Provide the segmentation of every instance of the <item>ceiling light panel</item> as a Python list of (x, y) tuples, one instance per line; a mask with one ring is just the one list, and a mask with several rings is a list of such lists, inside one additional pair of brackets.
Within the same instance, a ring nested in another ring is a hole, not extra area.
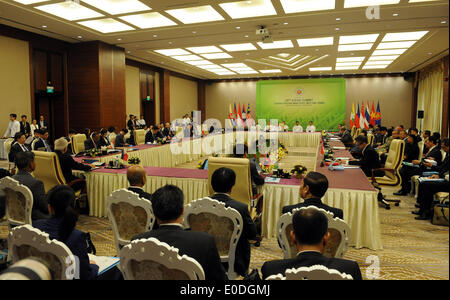
[(272, 73), (281, 73), (283, 72), (279, 69), (274, 69), (270, 70), (260, 70), (258, 71), (265, 74)]
[(335, 9), (335, 0), (319, 0), (321, 1), (313, 0), (281, 0), (282, 7), (286, 14), (294, 13), (307, 12), (314, 11), (329, 10)]
[(372, 54), (372, 56), (376, 56), (393, 55), (400, 55), (404, 53), (407, 49), (391, 49), (389, 50), (375, 50)]
[(336, 65), (337, 66), (341, 67), (348, 66), (360, 66), (362, 62), (340, 62), (342, 63), (337, 62)]
[(200, 23), (217, 21), (224, 20), (223, 16), (221, 16), (211, 5), (205, 5), (207, 6), (202, 6), (187, 8), (168, 10), (165, 11), (183, 23), (186, 24)]
[(102, 17), (103, 15), (97, 12), (79, 4), (75, 2), (60, 2), (58, 3), (43, 5), (35, 7), (37, 9), (42, 11), (56, 16), (70, 21), (85, 19), (93, 18)]
[(206, 60), (196, 60), (194, 61), (186, 61), (186, 63), (196, 66), (204, 65), (208, 65), (212, 64), (212, 63)]
[(183, 49), (177, 48), (175, 49), (167, 49), (155, 50), (155, 52), (156, 52), (163, 55), (168, 56), (187, 55), (189, 55), (192, 54)]
[(205, 54), (222, 52), (222, 50), (215, 46), (205, 46), (201, 47), (193, 47), (185, 48), (188, 50), (194, 53), (199, 54)]
[(168, 26), (174, 26), (178, 24), (160, 14), (161, 13), (153, 12), (152, 13), (148, 13), (133, 15), (123, 16), (119, 18), (142, 29), (151, 28), (163, 27)]
[(359, 69), (359, 66), (350, 66), (344, 67), (345, 66), (341, 67), (335, 67), (335, 70), (355, 70)]
[(429, 31), (419, 31), (415, 32), (411, 32), (391, 33), (387, 33), (383, 39), (382, 42), (401, 41), (412, 41), (421, 39), (422, 37), (426, 35)]
[(180, 61), (189, 61), (198, 60), (202, 60), (202, 58), (196, 55), (182, 55), (180, 56), (172, 56), (172, 58)]
[(394, 61), (369, 61), (364, 65), (388, 65), (392, 63)]
[(220, 69), (227, 70), (222, 68), (219, 65), (215, 64), (211, 64), (209, 65), (202, 65), (198, 66), (198, 68), (207, 69)]
[(127, 31), (135, 30), (134, 28), (123, 23), (115, 20), (111, 18), (108, 18), (104, 19), (94, 20), (78, 22), (78, 24), (82, 25), (103, 33), (109, 33)]
[(232, 56), (227, 53), (223, 53), (224, 52), (220, 53), (216, 53), (202, 54), (201, 56), (207, 59), (223, 59), (232, 58)]
[(340, 57), (342, 58), (337, 58), (337, 62), (361, 62), (366, 58), (364, 57)]
[(298, 39), (297, 41), (300, 47), (304, 47), (319, 46), (333, 45), (334, 41), (334, 38), (332, 37), (324, 37), (320, 38), (314, 38), (302, 39)]
[(314, 68), (309, 68), (310, 71), (332, 71), (332, 67), (316, 67)]
[(265, 50), (266, 49), (274, 49), (289, 48), (293, 48), (294, 46), (291, 40), (285, 40), (283, 41), (274, 41), (273, 43), (269, 43), (257, 42), (258, 46)]
[(344, 4), (344, 8), (363, 7), (373, 6), (382, 5), (388, 5), (397, 4), (401, 1), (399, 0), (345, 0)]
[(81, 0), (90, 5), (108, 13), (113, 15), (144, 11), (152, 9), (138, 0)]
[(360, 35), (344, 36), (340, 36), (339, 43), (340, 44), (350, 44), (369, 43), (374, 43), (377, 39), (379, 35), (380, 34), (370, 34), (366, 35)]
[(388, 42), (380, 43), (377, 48), (377, 50), (380, 49), (387, 49), (408, 48), (415, 44), (417, 42), (415, 41), (406, 41), (404, 42)]
[(222, 64), (223, 67), (230, 68), (248, 68), (248, 66), (246, 64), (242, 63), (231, 63), (227, 64)]
[(47, 1), (49, 0), (15, 0), (13, 1), (18, 2), (25, 5), (33, 4)]
[(362, 68), (363, 69), (384, 69), (388, 67), (388, 65), (377, 65), (367, 66), (367, 65)]
[(265, 16), (276, 15), (277, 13), (270, 0), (251, 0), (247, 1), (243, 1), (224, 3), (218, 4), (232, 19), (236, 19)]
[(352, 51), (364, 51), (369, 50), (372, 48), (373, 44), (371, 43), (369, 44), (357, 44), (343, 45), (339, 45), (338, 50), (339, 52)]
[(219, 46), (229, 52), (240, 51), (246, 51), (257, 50), (257, 48), (251, 43), (245, 43), (241, 44), (229, 44), (221, 45)]
[(369, 61), (374, 61), (379, 60), (377, 61), (384, 60), (390, 60), (392, 61), (398, 58), (400, 56), (398, 55), (390, 55), (388, 56), (373, 56), (369, 58)]

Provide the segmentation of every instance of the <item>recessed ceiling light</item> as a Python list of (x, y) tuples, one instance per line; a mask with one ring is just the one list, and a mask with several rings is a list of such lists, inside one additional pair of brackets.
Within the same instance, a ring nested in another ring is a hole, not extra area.
[(344, 4), (344, 8), (363, 7), (375, 6), (380, 5), (386, 5), (397, 4), (401, 1), (399, 0), (345, 0)]
[(418, 31), (416, 32), (407, 32), (391, 33), (387, 33), (383, 39), (382, 42), (399, 41), (414, 41), (419, 40), (429, 32), (430, 31)]
[(269, 70), (260, 70), (258, 71), (265, 74), (270, 73), (281, 73), (283, 72), (279, 69), (273, 69)]
[(27, 5), (32, 4), (38, 3), (46, 1), (49, 1), (47, 0), (14, 0), (15, 2), (19, 2), (19, 3)]
[(344, 36), (340, 36), (339, 40), (339, 44), (348, 44), (367, 43), (374, 43), (378, 37), (380, 35), (378, 34), (370, 34), (366, 35), (360, 35)]
[(246, 64), (242, 63), (233, 63), (229, 64), (222, 64), (223, 67), (230, 68), (248, 68), (248, 66)]
[(372, 54), (372, 56), (376, 56), (391, 55), (400, 55), (404, 53), (407, 49), (391, 49), (389, 50), (375, 50)]
[(255, 17), (275, 15), (277, 14), (270, 0), (254, 0), (252, 1), (244, 1), (224, 3), (218, 4), (232, 19), (237, 19)]
[(204, 54), (200, 55), (207, 59), (219, 59), (232, 58), (232, 56), (227, 53), (225, 53), (221, 52), (223, 53), (212, 53)]
[(168, 42), (170, 45), (174, 43), (170, 41)]
[(85, 26), (103, 33), (107, 33), (118, 32), (135, 30), (134, 28), (123, 23), (115, 20), (111, 18), (108, 18), (104, 19), (94, 20), (78, 22), (78, 24)]
[(242, 27), (239, 26), (237, 26), (236, 29), (238, 30)]
[(281, 3), (286, 14), (304, 12), (317, 11), (326, 10), (330, 10), (335, 9), (335, 0), (323, 0), (319, 1), (315, 0), (280, 0)]
[(189, 55), (192, 54), (182, 49), (178, 48), (176, 49), (167, 49), (155, 50), (155, 52), (156, 52), (163, 55), (168, 56), (187, 55)]
[[(355, 70), (359, 69), (359, 66), (343, 66), (339, 67), (335, 67), (335, 70)], [(344, 75), (343, 73), (342, 75)]]
[[(374, 65), (370, 66), (365, 66), (361, 69), (384, 69), (388, 67), (388, 65)], [(379, 72), (378, 73), (379, 75)]]
[[(157, 12), (153, 12), (151, 13), (146, 13), (142, 14), (130, 15), (119, 17), (121, 19), (142, 29), (151, 28), (170, 26), (175, 26), (178, 24)], [(158, 37), (155, 34), (154, 37)]]
[(429, 51), (428, 55), (432, 55), (431, 51), (430, 53)]
[(250, 71), (250, 70), (248, 71), (235, 71), (239, 74), (258, 74), (258, 71), (254, 70)]
[(341, 57), (336, 59), (338, 63), (343, 62), (361, 62), (366, 58), (364, 57)]
[(83, 37), (80, 35), (78, 36), (76, 37), (80, 39)]
[(61, 3), (50, 4), (34, 7), (37, 9), (42, 11), (56, 16), (70, 21), (93, 18), (98, 17), (102, 17), (103, 15), (95, 11), (81, 5), (75, 2), (59, 2)]
[(291, 40), (285, 40), (281, 41), (274, 41), (273, 43), (269, 43), (257, 42), (258, 45), (263, 49), (274, 49), (289, 48), (293, 48), (294, 46)]
[(323, 37), (321, 38), (314, 38), (302, 39), (298, 39), (297, 41), (300, 47), (320, 46), (333, 45), (334, 41), (334, 38), (332, 37)]
[(379, 65), (389, 65), (393, 62), (391, 61), (369, 61), (364, 65), (368, 66)]
[(379, 44), (377, 48), (378, 49), (393, 49), (408, 48), (412, 46), (417, 42), (415, 41), (407, 41), (403, 42), (384, 42)]
[(250, 36), (248, 35), (243, 36), (246, 38), (247, 38)]
[(238, 51), (242, 51), (257, 50), (257, 48), (251, 43), (244, 43), (240, 44), (229, 44), (221, 45), (219, 46), (229, 52)]
[(186, 61), (186, 63), (196, 66), (203, 65), (207, 65), (212, 64), (212, 63), (206, 60), (196, 60), (194, 61)]
[(398, 13), (394, 13), (393, 16), (396, 17), (400, 15)]
[(340, 21), (342, 19), (338, 17), (337, 19), (336, 17), (336, 21)]
[(360, 66), (362, 62), (338, 62), (337, 61), (336, 66), (342, 67), (349, 66)]
[(339, 31), (341, 29), (339, 28), (335, 28), (336, 31)]
[(194, 34), (198, 33), (196, 31), (192, 31), (193, 35)]
[(132, 51), (127, 51), (128, 54), (132, 53), (130, 52)]
[(316, 67), (312, 68), (309, 68), (310, 71), (331, 71), (332, 69), (332, 67)]
[(185, 24), (201, 23), (205, 22), (209, 22), (223, 20), (225, 19), (210, 5), (206, 5), (204, 6), (193, 7), (178, 9), (166, 10), (166, 12)]
[(286, 22), (284, 23), (282, 24), (284, 25), (288, 25), (290, 23)]
[(202, 65), (198, 66), (198, 68), (207, 69), (221, 69), (226, 70), (222, 68), (219, 65), (215, 64), (211, 64), (209, 65)]
[(88, 4), (106, 12), (113, 15), (118, 14), (122, 14), (136, 12), (140, 11), (151, 10), (151, 8), (141, 2), (137, 0), (81, 0)]
[(171, 58), (181, 61), (189, 61), (198, 60), (202, 60), (202, 58), (196, 55), (181, 55), (179, 56), (171, 56)]
[(152, 36), (156, 38), (157, 36), (159, 36), (155, 34), (155, 35)]
[(119, 38), (118, 37), (117, 41), (121, 41), (123, 39)]
[(448, 22), (446, 21), (441, 21), (441, 24), (446, 24)]
[(185, 48), (188, 50), (194, 53), (198, 54), (215, 53), (222, 52), (222, 50), (215, 46), (204, 46), (200, 47), (193, 47)]
[(373, 61), (388, 60), (392, 60), (392, 61), (398, 58), (400, 56), (398, 55), (389, 55), (387, 56), (373, 56), (369, 58), (369, 61)]
[(355, 44), (343, 45), (339, 45), (338, 50), (339, 52), (350, 51), (364, 51), (369, 50), (371, 49), (373, 45), (372, 43), (367, 43), (369, 44)]

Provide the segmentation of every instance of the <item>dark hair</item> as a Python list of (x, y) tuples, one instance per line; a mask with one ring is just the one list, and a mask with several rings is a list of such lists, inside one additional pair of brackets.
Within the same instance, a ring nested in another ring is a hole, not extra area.
[(34, 133), (42, 134), (42, 133), (41, 129), (38, 129), (34, 130)]
[(298, 244), (309, 245), (316, 245), (320, 243), (328, 230), (328, 220), (326, 216), (321, 212), (316, 209), (312, 208), (302, 209), (296, 212), (295, 213), (292, 219), (293, 227), (296, 238)]
[(233, 150), (234, 156), (239, 158), (243, 158), (244, 154), (247, 153), (248, 155), (248, 146), (244, 144), (236, 144)]
[(122, 130), (126, 135), (128, 133), (128, 129), (127, 128), (123, 128)]
[(154, 192), (152, 196), (152, 203), (153, 211), (155, 215), (159, 220), (164, 221), (171, 221), (176, 219), (181, 216), (183, 210), (184, 200), (184, 196), (182, 190), (176, 186), (172, 185), (165, 185)]
[(361, 131), (361, 135), (363, 135), (367, 137), (367, 131), (368, 130), (364, 129)]
[(380, 127), (380, 131), (388, 131), (388, 129), (387, 128), (383, 126), (384, 127)]
[(413, 144), (418, 143), (418, 137), (415, 135), (411, 133), (410, 134), (409, 132), (408, 137), (411, 137), (413, 140)]
[(76, 134), (76, 131), (73, 129), (69, 129), (69, 134)]
[(387, 135), (388, 137), (392, 136), (393, 129), (392, 128), (388, 128), (390, 129), (387, 129)]
[(21, 118), (25, 118), (23, 117), (27, 118), (27, 116), (26, 115), (22, 115)]
[(410, 127), (409, 132), (414, 131), (418, 133), (418, 129), (416, 128), (411, 128)]
[(17, 167), (19, 170), (23, 170), (27, 168), (30, 164), (30, 163), (34, 161), (34, 153), (30, 151), (20, 151), (22, 152), (18, 152), (15, 156), (15, 163)]
[(22, 132), (18, 132), (16, 133), (15, 133), (14, 137), (14, 141), (18, 141), (18, 139), (19, 139), (25, 134)]
[(356, 137), (355, 140), (358, 143), (362, 143), (360, 144), (367, 143), (368, 143), (368, 139), (367, 136), (360, 135)]
[(83, 131), (83, 132), (88, 140), (90, 137), (90, 129), (89, 128), (85, 128)]
[(371, 124), (369, 124), (369, 128), (373, 128), (373, 125)]
[(425, 130), (424, 132), (427, 136), (431, 136), (431, 131), (429, 130)]
[(78, 214), (74, 211), (73, 207), (75, 199), (75, 194), (72, 188), (66, 185), (58, 185), (49, 190), (47, 195), (47, 199), (48, 203), (53, 209), (55, 213), (54, 217), (58, 219), (62, 219), (58, 229), (58, 238), (61, 242), (65, 242), (71, 234), (75, 228), (76, 224), (78, 220)]
[(100, 130), (100, 134), (103, 135), (108, 132), (107, 131), (107, 130), (103, 128)]
[(324, 196), (328, 188), (329, 184), (326, 176), (320, 173), (316, 172), (309, 172), (304, 179), (304, 185), (308, 186), (310, 192), (313, 196), (318, 197), (320, 198)]
[(439, 132), (435, 132), (431, 135), (435, 137), (437, 137), (435, 138), (439, 141), (441, 137), (441, 134)]
[(232, 188), (235, 184), (236, 180), (236, 176), (235, 172), (231, 169), (223, 167), (214, 171), (214, 172), (211, 179), (211, 184), (214, 191), (220, 193), (228, 193)]
[(108, 129), (108, 132), (114, 132), (115, 131), (115, 127), (114, 126), (110, 126)]
[(9, 115), (12, 117), (17, 118), (17, 115), (13, 113)]
[(44, 128), (45, 129), (40, 129), (40, 134), (44, 135), (45, 134), (49, 131), (48, 130)]
[(434, 143), (436, 146), (439, 142), (439, 140), (434, 134), (428, 138), (428, 141)]
[(442, 144), (448, 147), (449, 145), (449, 138), (444, 138), (441, 142)]
[(143, 183), (143, 179), (146, 175), (147, 174), (143, 174), (139, 172), (137, 172), (131, 173), (127, 172), (127, 179), (130, 185), (133, 186)]

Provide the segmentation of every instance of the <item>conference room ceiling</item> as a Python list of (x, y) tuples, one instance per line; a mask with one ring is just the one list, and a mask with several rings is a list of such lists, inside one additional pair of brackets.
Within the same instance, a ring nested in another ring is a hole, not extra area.
[[(413, 72), (449, 53), (449, 1), (429, 0), (250, 0), (243, 1), (229, 0), (206, 1), (202, 0), (57, 0), (0, 0), (0, 23), (73, 43), (98, 40), (124, 48), (128, 58), (140, 61), (202, 79), (215, 79), (276, 77), (341, 74), (356, 74)], [(393, 3), (379, 6), (379, 19), (374, 9), (369, 12), (376, 18), (367, 18), (367, 5), (374, 2)], [(268, 29), (273, 43), (262, 43), (263, 36), (255, 33), (262, 26)]]

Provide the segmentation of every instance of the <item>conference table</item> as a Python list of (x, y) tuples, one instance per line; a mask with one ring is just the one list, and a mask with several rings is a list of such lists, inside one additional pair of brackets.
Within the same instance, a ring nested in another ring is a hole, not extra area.
[[(328, 205), (342, 209), (344, 213), (344, 219), (349, 225), (351, 230), (350, 245), (359, 248), (365, 247), (375, 250), (382, 249), (377, 193), (363, 173), (359, 168), (346, 169), (342, 171), (331, 171), (326, 167), (320, 167), (323, 156), (320, 152), (321, 133), (286, 133), (278, 134), (279, 141), (285, 145), (287, 149), (299, 147), (314, 149), (314, 154), (311, 158), (314, 165), (313, 169), (327, 176), (329, 183), (329, 188), (322, 201)], [(170, 159), (171, 153), (170, 145), (143, 145), (136, 147), (135, 151), (127, 153), (129, 157), (135, 156), (142, 158), (141, 162), (147, 173), (147, 183), (144, 188), (146, 192), (152, 193), (157, 189), (167, 184), (174, 184), (183, 190), (186, 204), (195, 200), (209, 195), (208, 170), (188, 169), (172, 167), (183, 163), (204, 157), (203, 154), (175, 154)], [(295, 178), (281, 180), (276, 183), (266, 183), (261, 188), (264, 198), (264, 207), (262, 221), (262, 233), (264, 237), (276, 237), (277, 223), (284, 206), (295, 204), (300, 201), (299, 190), (302, 180)], [(129, 187), (126, 176), (126, 169), (109, 169), (103, 167), (86, 173), (85, 172), (91, 216), (106, 217), (106, 197), (117, 189)], [(335, 150), (335, 157), (351, 157), (350, 153), (346, 150)], [(193, 139), (184, 142), (186, 147), (192, 147), (203, 139)], [(119, 154), (98, 158), (105, 162), (121, 155)], [(330, 142), (331, 146), (342, 146), (341, 142)], [(221, 138), (231, 138), (227, 134), (234, 133), (224, 133)], [(159, 158), (151, 158), (146, 156), (155, 156)], [(154, 163), (149, 165), (143, 162)], [(77, 158), (79, 161), (84, 158)]]

